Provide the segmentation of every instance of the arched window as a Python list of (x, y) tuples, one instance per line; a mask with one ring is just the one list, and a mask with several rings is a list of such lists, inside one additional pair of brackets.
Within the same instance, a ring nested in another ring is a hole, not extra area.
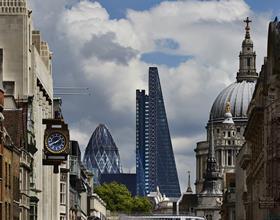
[(247, 58), (247, 66), (249, 67), (251, 64), (251, 58)]
[(232, 158), (232, 150), (230, 150), (232, 149), (228, 150), (228, 166), (232, 166), (233, 165), (232, 161), (233, 163)]

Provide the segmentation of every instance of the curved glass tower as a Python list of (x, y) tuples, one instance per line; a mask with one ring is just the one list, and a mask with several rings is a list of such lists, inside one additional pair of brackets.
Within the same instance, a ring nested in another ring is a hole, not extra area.
[(122, 172), (121, 168), (120, 157), (118, 149), (108, 129), (104, 124), (100, 124), (95, 130), (92, 135), (86, 148), (83, 161), (86, 167), (93, 172), (96, 176), (98, 181), (100, 174), (114, 174)]

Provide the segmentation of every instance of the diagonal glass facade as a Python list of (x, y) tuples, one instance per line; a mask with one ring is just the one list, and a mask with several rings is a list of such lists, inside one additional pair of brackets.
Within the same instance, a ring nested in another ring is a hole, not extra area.
[[(149, 192), (156, 191), (157, 185), (162, 193), (169, 197), (178, 197), (181, 195), (180, 190), (176, 166), (169, 130), (161, 87), (157, 67), (149, 67), (149, 90), (148, 103), (146, 100), (144, 106), (139, 97), (148, 96), (138, 90), (138, 96), (137, 100), (138, 108), (136, 112), (136, 141), (137, 165), (136, 163), (137, 171), (137, 189), (145, 189), (145, 193), (148, 194)], [(143, 118), (143, 110), (146, 113)], [(146, 129), (143, 125), (147, 124)], [(146, 145), (142, 143), (147, 143)]]
[(120, 173), (122, 172), (119, 153), (118, 149), (109, 131), (105, 125), (101, 124), (95, 129), (92, 135), (86, 148), (83, 161), (86, 167), (94, 173), (97, 178), (96, 181), (98, 181), (100, 174), (105, 174), (103, 173), (110, 174)]

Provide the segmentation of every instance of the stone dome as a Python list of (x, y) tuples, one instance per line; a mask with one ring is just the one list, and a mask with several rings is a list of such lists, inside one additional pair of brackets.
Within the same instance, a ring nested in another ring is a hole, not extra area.
[(211, 109), (210, 116), (210, 118), (212, 114), (212, 119), (215, 121), (221, 121), (225, 119), (225, 113), (226, 105), (229, 100), (231, 108), (231, 112), (233, 119), (233, 120), (238, 119), (242, 120), (243, 119), (247, 120), (247, 110), (253, 94), (255, 86), (255, 82), (241, 81), (243, 82), (237, 82), (233, 83), (220, 92), (220, 93), (215, 100), (213, 105)]

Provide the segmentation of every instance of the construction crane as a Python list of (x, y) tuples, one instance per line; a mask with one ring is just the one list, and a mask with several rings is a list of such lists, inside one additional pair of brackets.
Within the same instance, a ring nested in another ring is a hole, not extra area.
[(90, 96), (91, 95), (90, 90), (89, 88), (79, 87), (54, 87), (54, 94), (55, 96), (64, 95), (62, 96), (67, 95), (86, 95)]

